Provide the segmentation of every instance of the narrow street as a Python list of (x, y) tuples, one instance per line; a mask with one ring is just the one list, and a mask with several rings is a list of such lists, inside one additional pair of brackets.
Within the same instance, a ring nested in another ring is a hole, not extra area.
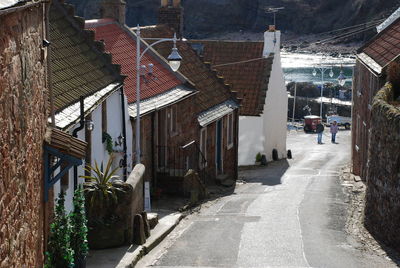
[(346, 198), (338, 177), (340, 168), (350, 161), (350, 131), (340, 131), (337, 138), (338, 144), (331, 144), (327, 132), (324, 136), (322, 145), (316, 144), (316, 135), (292, 132), (288, 138), (288, 149), (292, 149), (293, 159), (271, 163), (265, 168), (259, 168), (240, 172), (240, 177), (246, 183), (239, 183), (234, 193), (206, 203), (202, 207), (200, 211), (185, 218), (181, 223), (163, 242), (140, 261), (136, 267), (266, 267), (396, 267), (391, 261), (359, 250), (355, 239), (345, 233), (346, 211), (347, 207)]

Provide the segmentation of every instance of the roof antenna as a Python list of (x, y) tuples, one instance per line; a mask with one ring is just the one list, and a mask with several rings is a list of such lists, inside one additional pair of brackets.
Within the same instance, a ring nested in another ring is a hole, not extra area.
[(269, 7), (265, 9), (266, 14), (273, 14), (273, 18), (274, 32), (274, 43), (275, 45), (277, 41), (276, 36), (276, 13), (280, 11), (281, 10), (285, 9), (285, 7)]

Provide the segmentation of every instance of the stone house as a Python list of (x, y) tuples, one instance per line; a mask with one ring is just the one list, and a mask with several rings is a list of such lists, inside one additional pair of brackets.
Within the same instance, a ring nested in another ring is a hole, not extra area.
[(288, 101), (280, 58), (280, 31), (276, 31), (273, 26), (270, 31), (265, 32), (265, 42), (231, 41), (190, 40), (191, 45), (206, 62), (210, 62), (212, 65), (231, 87), (232, 91), (237, 92), (238, 97), (242, 100), (239, 112), (239, 165), (250, 165), (254, 164), (257, 153), (265, 154), (267, 162), (273, 160), (273, 150), (277, 153), (275, 157), (286, 158), (286, 129)]
[[(195, 100), (189, 105), (193, 108), (192, 112), (195, 117), (195, 121), (191, 131), (194, 131), (195, 137), (194, 141), (198, 144), (201, 152), (201, 159), (203, 156), (206, 162), (202, 167), (202, 171), (210, 181), (217, 179), (222, 180), (237, 179), (238, 139), (238, 112), (239, 104), (234, 93), (230, 92), (230, 87), (224, 82), (224, 78), (217, 73), (209, 64), (205, 64), (202, 60), (187, 42), (180, 41), (176, 44), (182, 57), (180, 72), (191, 81), (194, 83), (196, 88), (199, 92), (195, 96)], [(167, 25), (158, 25), (154, 26), (148, 26), (141, 28), (141, 33), (144, 38), (171, 38), (175, 32)], [(161, 43), (154, 46), (156, 51), (166, 58), (169, 54), (172, 48), (171, 44), (165, 43)], [(173, 165), (173, 161), (169, 164)]]
[(378, 90), (382, 88), (386, 81), (386, 71), (389, 64), (397, 59), (400, 54), (400, 45), (398, 41), (400, 38), (400, 19), (392, 17), (377, 28), (381, 31), (357, 51), (356, 65), (354, 70), (353, 87), (352, 130), (352, 155), (353, 173), (360, 176), (364, 181), (367, 175), (369, 143), (371, 130), (371, 114), (373, 99)]
[[(141, 153), (140, 160), (146, 167), (145, 180), (151, 182), (153, 191), (156, 188), (164, 188), (177, 189), (164, 180), (166, 176), (182, 177), (188, 167), (199, 170), (198, 154), (196, 144), (190, 144), (196, 140), (194, 129), (195, 118), (193, 109), (194, 95), (198, 93), (191, 82), (179, 72), (173, 72), (165, 59), (154, 50), (144, 41), (140, 40), (141, 54), (147, 48), (149, 48), (140, 61), (141, 66), (140, 83), (141, 88), (140, 95), (140, 141)], [(129, 113), (132, 123), (132, 132), (136, 134), (136, 119), (137, 115), (136, 104), (136, 68), (137, 36), (135, 32), (124, 24), (124, 1), (104, 1), (101, 7), (102, 10), (113, 10), (119, 12), (102, 12), (105, 18), (86, 21), (86, 28), (95, 31), (95, 39), (104, 41), (106, 51), (112, 55), (113, 62), (121, 66), (121, 71), (126, 77), (124, 83), (129, 105)], [(131, 161), (135, 163), (137, 159), (136, 146), (136, 139), (133, 137), (132, 144), (133, 155)]]
[(353, 86), (353, 116), (352, 149), (353, 172), (361, 177), (366, 182), (367, 188), (366, 192), (365, 223), (366, 227), (374, 236), (387, 245), (400, 252), (400, 236), (398, 231), (400, 224), (399, 180), (400, 168), (400, 158), (399, 154), (400, 146), (400, 114), (398, 98), (399, 86), (385, 81), (391, 79), (387, 73), (391, 73), (390, 64), (394, 62), (398, 63), (398, 59), (400, 55), (400, 8), (377, 28), (379, 33), (358, 50)]
[[(237, 175), (237, 112), (238, 104), (228, 87), (224, 84), (223, 79), (203, 63), (189, 45), (178, 41), (178, 49), (183, 59), (180, 70), (173, 74), (165, 59), (170, 54), (172, 42), (167, 42), (154, 46), (155, 50), (150, 48), (141, 60), (142, 69), (141, 78), (141, 161), (146, 167), (146, 179), (152, 181), (153, 190), (159, 188), (168, 192), (182, 192), (182, 183), (183, 176), (189, 168), (197, 170), (203, 180), (207, 178), (212, 180), (221, 175), (235, 179)], [(102, 11), (103, 19), (86, 21), (87, 29), (94, 29), (98, 40), (104, 40), (106, 48), (113, 56), (114, 62), (122, 65), (122, 73), (126, 75), (125, 85), (128, 98), (131, 119), (136, 120), (136, 74), (134, 69), (136, 50), (136, 38), (135, 29), (129, 29), (124, 24), (124, 2), (119, 0), (103, 1)], [(141, 48), (147, 48), (146, 38), (169, 38), (173, 36), (173, 31), (166, 26), (141, 27), (141, 33), (145, 40), (141, 40)], [(105, 10), (114, 10), (115, 12), (105, 12)], [(136, 128), (133, 120), (132, 128)], [(133, 151), (135, 145), (133, 140)]]
[(26, 1), (22, 3), (15, 1), (1, 1), (0, 6), (0, 120), (2, 126), (0, 132), (0, 242), (0, 267), (41, 267), (43, 263), (44, 225), (43, 186), (43, 147), (47, 123), (47, 116), (49, 109), (47, 98), (46, 67), (46, 49), (41, 45), (45, 37), (45, 4), (41, 1)]
[[(112, 168), (120, 167), (118, 175), (125, 180), (133, 168), (132, 162), (128, 160), (131, 156), (132, 127), (129, 119), (127, 99), (124, 93), (123, 78), (120, 74), (120, 66), (112, 64), (110, 55), (105, 53), (104, 43), (95, 41), (93, 32), (84, 30), (84, 20), (74, 16), (74, 10), (72, 6), (56, 0), (51, 3), (50, 14), (50, 33), (49, 40), (51, 44), (51, 75), (54, 109), (54, 123), (57, 128), (87, 142), (87, 147), (84, 164), (93, 166), (97, 163), (105, 166), (109, 158), (113, 158)], [(85, 181), (79, 176), (88, 175), (83, 165), (69, 170), (54, 186), (55, 198), (62, 189), (66, 194), (66, 209), (71, 211), (73, 192), (78, 184)]]

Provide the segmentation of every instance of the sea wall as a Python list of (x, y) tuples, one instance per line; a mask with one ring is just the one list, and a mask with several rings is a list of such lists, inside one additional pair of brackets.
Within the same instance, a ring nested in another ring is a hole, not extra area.
[(369, 149), (367, 175), (367, 188), (365, 218), (365, 223), (370, 232), (382, 241), (400, 251), (400, 160), (400, 107), (391, 105), (391, 101), (393, 98), (393, 90), (391, 84), (386, 84), (377, 94), (374, 99), (372, 110), (371, 125), (371, 134), (369, 144)]

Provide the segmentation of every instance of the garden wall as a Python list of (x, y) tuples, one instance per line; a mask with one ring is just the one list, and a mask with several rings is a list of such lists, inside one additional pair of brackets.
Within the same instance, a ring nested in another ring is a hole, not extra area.
[(395, 107), (389, 103), (393, 98), (393, 91), (390, 84), (386, 84), (376, 95), (373, 104), (371, 122), (371, 131), (368, 162), (367, 177), (367, 190), (365, 216), (365, 223), (370, 232), (387, 244), (400, 251), (400, 153), (400, 107)]

